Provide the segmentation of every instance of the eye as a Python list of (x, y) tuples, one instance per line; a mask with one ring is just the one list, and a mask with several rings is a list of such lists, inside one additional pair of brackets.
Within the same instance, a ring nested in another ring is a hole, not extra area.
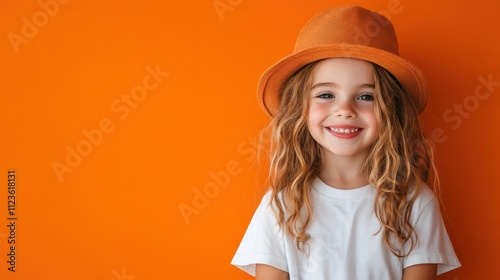
[(333, 94), (329, 93), (321, 93), (316, 96), (317, 98), (326, 99), (330, 99), (334, 97)]
[(374, 99), (373, 95), (372, 94), (364, 93), (365, 94), (361, 94), (358, 98), (360, 100), (369, 101), (373, 101)]

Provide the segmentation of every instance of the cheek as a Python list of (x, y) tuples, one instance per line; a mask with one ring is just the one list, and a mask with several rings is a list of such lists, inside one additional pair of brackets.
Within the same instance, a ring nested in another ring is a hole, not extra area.
[(317, 124), (321, 122), (325, 116), (326, 115), (326, 111), (325, 107), (327, 106), (322, 106), (322, 104), (313, 104), (315, 103), (311, 104), (309, 108), (308, 119), (308, 124)]
[(364, 118), (372, 124), (377, 123), (377, 120), (374, 107), (372, 104), (371, 106), (361, 107), (360, 108), (360, 112), (363, 114)]
[(311, 104), (308, 111), (307, 122), (307, 128), (309, 132), (313, 137), (313, 139), (315, 134), (316, 136), (318, 129), (318, 125), (322, 124), (321, 123), (321, 116), (322, 114), (320, 109), (316, 106)]
[(374, 130), (372, 131), (376, 131), (378, 136), (378, 131), (379, 125), (375, 112), (373, 108), (369, 109), (368, 109), (364, 112), (365, 118), (365, 119)]

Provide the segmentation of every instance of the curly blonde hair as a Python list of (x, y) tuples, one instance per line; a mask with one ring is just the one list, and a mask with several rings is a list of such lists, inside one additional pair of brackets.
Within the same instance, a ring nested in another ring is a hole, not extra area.
[[(379, 137), (372, 147), (362, 170), (368, 181), (376, 190), (376, 198), (374, 211), (381, 224), (381, 230), (386, 246), (398, 257), (406, 257), (416, 245), (417, 237), (410, 221), (412, 206), (422, 186), (427, 182), (433, 190), (437, 190), (438, 184), (432, 150), (427, 142), (419, 122), (419, 113), (414, 103), (395, 78), (385, 69), (372, 63), (375, 82), (375, 113), (379, 126)], [(311, 190), (312, 182), (319, 174), (321, 167), (321, 157), (320, 146), (311, 136), (306, 125), (308, 113), (308, 97), (312, 82), (312, 73), (319, 60), (303, 67), (285, 82), (279, 94), (280, 103), (278, 111), (269, 124), (268, 128), (270, 133), (269, 145), (270, 163), (269, 182), (271, 186), (271, 204), (281, 229), (285, 229), (295, 239), (297, 248), (303, 252), (310, 237), (307, 233), (307, 228), (312, 219)], [(410, 241), (410, 250), (404, 254), (398, 249), (404, 244)]]

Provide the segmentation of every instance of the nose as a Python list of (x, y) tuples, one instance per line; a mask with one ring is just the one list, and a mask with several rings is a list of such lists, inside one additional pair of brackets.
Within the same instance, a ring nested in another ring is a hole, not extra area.
[(355, 118), (356, 116), (356, 112), (354, 106), (348, 101), (341, 101), (339, 99), (334, 109), (334, 114), (339, 117), (344, 118)]

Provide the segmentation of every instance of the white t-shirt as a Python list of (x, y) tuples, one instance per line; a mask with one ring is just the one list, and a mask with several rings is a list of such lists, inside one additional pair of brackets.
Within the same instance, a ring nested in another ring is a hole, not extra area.
[[(313, 209), (312, 220), (306, 231), (312, 236), (308, 242), (309, 257), (298, 251), (295, 242), (285, 230), (280, 231), (269, 203), (271, 195), (269, 191), (263, 198), (251, 221), (240, 245), (231, 263), (255, 277), (255, 264), (267, 264), (288, 272), (291, 280), (321, 280), (402, 279), (403, 269), (414, 264), (438, 263), (438, 275), (461, 266), (454, 251), (441, 217), (438, 205), (429, 187), (423, 188), (413, 206), (411, 221), (418, 235), (418, 243), (409, 256), (400, 259), (385, 246), (381, 230), (377, 235), (381, 225), (374, 213), (375, 189), (369, 185), (359, 188), (347, 190), (336, 189), (327, 185), (318, 178), (314, 180), (311, 194)], [(410, 242), (401, 250), (406, 253)]]

